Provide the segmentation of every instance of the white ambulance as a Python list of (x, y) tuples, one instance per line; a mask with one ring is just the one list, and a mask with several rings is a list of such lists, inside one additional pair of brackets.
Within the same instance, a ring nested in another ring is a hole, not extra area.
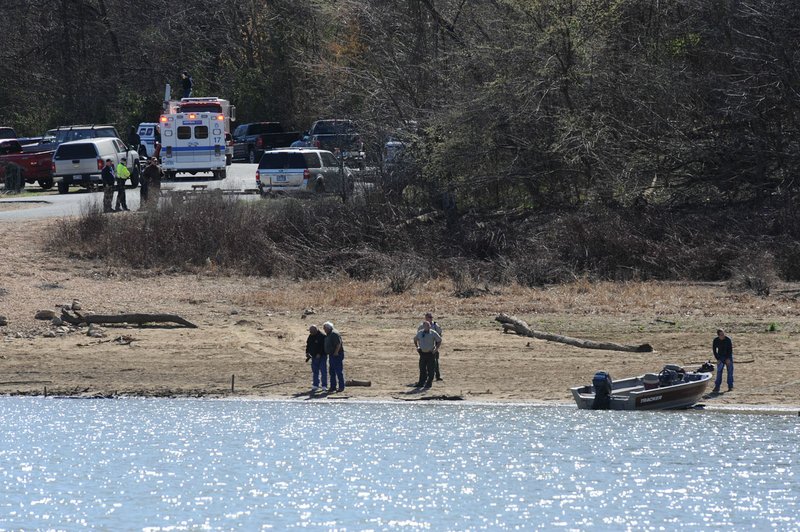
[(211, 172), (215, 179), (224, 179), (226, 175), (226, 147), (224, 125), (225, 118), (223, 114), (211, 112), (180, 112), (161, 115), (159, 124), (161, 135), (161, 153), (162, 165), (167, 178), (174, 178), (177, 173), (193, 173)]
[(206, 97), (184, 98), (177, 100), (171, 100), (171, 86), (167, 84), (165, 92), (165, 98), (163, 108), (164, 114), (191, 114), (214, 113), (223, 115), (226, 159), (226, 165), (231, 165), (233, 156), (233, 138), (231, 132), (231, 122), (236, 120), (235, 115), (235, 106), (231, 105), (229, 101), (218, 97)]

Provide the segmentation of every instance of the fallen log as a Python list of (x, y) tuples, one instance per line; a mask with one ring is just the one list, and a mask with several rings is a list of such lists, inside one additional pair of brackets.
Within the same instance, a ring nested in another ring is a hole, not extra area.
[(525, 322), (515, 317), (501, 313), (495, 319), (502, 324), (505, 333), (512, 331), (521, 336), (531, 337), (543, 340), (561, 343), (581, 348), (630, 352), (652, 352), (654, 348), (649, 344), (633, 345), (625, 345), (608, 342), (599, 342), (575, 338), (544, 332), (534, 330)]
[(349, 387), (371, 387), (371, 381), (349, 380), (346, 381), (346, 386)]
[(196, 325), (179, 316), (170, 314), (148, 314), (136, 313), (130, 314), (108, 315), (91, 314), (85, 315), (75, 311), (74, 315), (62, 308), (61, 320), (73, 325), (88, 324), (119, 324), (124, 323), (142, 325), (150, 323), (173, 323), (182, 325), (188, 328), (197, 328)]
[(446, 395), (436, 395), (422, 396), (414, 398), (396, 398), (406, 402), (425, 401), (460, 401), (464, 400), (464, 397), (460, 395)]

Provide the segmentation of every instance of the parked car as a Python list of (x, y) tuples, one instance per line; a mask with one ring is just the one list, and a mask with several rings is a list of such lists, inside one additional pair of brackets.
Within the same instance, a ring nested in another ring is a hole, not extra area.
[(32, 184), (38, 181), (39, 185), (44, 189), (52, 188), (53, 182), (51, 163), (53, 154), (53, 151), (49, 151), (33, 153), (25, 153), (23, 147), (19, 141), (15, 139), (9, 140), (0, 140), (0, 181), (5, 181), (6, 165), (15, 165), (19, 167), (22, 173), (22, 177), (27, 183)]
[(18, 138), (17, 134), (13, 128), (9, 127), (0, 127), (0, 139), (16, 139)]
[(340, 193), (345, 189), (348, 193), (353, 191), (354, 183), (351, 170), (345, 166), (330, 152), (325, 150), (302, 148), (285, 148), (265, 152), (262, 156), (256, 175), (256, 184), (262, 196), (271, 192), (284, 191), (306, 191), (320, 193)]
[(67, 193), (70, 185), (77, 184), (88, 188), (94, 184), (101, 182), (100, 174), (106, 159), (112, 159), (115, 167), (122, 158), (126, 158), (126, 164), (131, 172), (131, 186), (138, 186), (140, 171), (138, 151), (125, 145), (119, 138), (93, 138), (63, 143), (54, 151), (52, 167), (54, 180), (61, 194)]
[(253, 163), (259, 162), (264, 152), (271, 149), (288, 147), (302, 136), (300, 132), (286, 132), (280, 122), (259, 122), (239, 125), (233, 132), (233, 160), (243, 160)]
[(366, 163), (366, 155), (364, 151), (364, 145), (353, 121), (344, 119), (328, 119), (315, 121), (308, 133), (312, 140), (314, 147), (340, 154), (346, 164), (363, 169)]

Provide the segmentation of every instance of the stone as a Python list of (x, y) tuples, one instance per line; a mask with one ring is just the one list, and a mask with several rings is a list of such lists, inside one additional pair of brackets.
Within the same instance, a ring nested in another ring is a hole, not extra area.
[(8, 325), (8, 322), (6, 317), (2, 315), (0, 315), (0, 326), (4, 326)]
[(95, 338), (102, 338), (106, 336), (105, 331), (101, 328), (93, 324), (90, 324), (86, 335)]
[(43, 337), (48, 338), (54, 338), (56, 337), (56, 333), (54, 331), (50, 330), (43, 332)]
[(71, 309), (74, 311), (80, 311), (82, 308), (80, 301), (78, 299), (74, 299), (71, 305)]
[(45, 320), (49, 321), (56, 317), (55, 311), (50, 310), (40, 310), (36, 312), (34, 317), (38, 320)]
[(58, 317), (54, 317), (51, 321), (51, 325), (57, 327), (59, 327), (63, 325), (63, 321), (62, 319)]

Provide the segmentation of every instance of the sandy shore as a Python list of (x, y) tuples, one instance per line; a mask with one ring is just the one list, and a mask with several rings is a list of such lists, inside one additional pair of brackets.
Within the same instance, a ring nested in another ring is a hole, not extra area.
[[(660, 369), (666, 362), (695, 367), (711, 357), (710, 346), (716, 327), (726, 327), (735, 343), (736, 363), (736, 391), (705, 399), (706, 405), (798, 405), (800, 330), (798, 287), (786, 286), (768, 298), (730, 291), (723, 285), (656, 283), (593, 283), (583, 280), (552, 288), (495, 287), (489, 294), (463, 299), (454, 296), (450, 281), (438, 280), (419, 285), (403, 296), (388, 294), (385, 281), (357, 282), (341, 279), (312, 282), (230, 276), (214, 271), (178, 274), (138, 271), (49, 254), (44, 247), (50, 222), (6, 224), (0, 238), (0, 312), (10, 323), (0, 330), (0, 394), (61, 394), (95, 396), (230, 396), (231, 375), (235, 375), (235, 396), (306, 399), (310, 386), (310, 368), (303, 354), (307, 325), (332, 320), (343, 334), (346, 348), (345, 377), (373, 382), (371, 387), (352, 387), (334, 398), (407, 400), (436, 395), (459, 396), (472, 401), (572, 403), (568, 387), (588, 382), (596, 369), (605, 369), (618, 378)], [(69, 303), (79, 298), (84, 311), (108, 313), (135, 312), (174, 312), (199, 325), (197, 329), (146, 327), (105, 327), (105, 338), (88, 337), (85, 328), (62, 329), (32, 318), (37, 310)], [(422, 394), (407, 386), (417, 379), (417, 357), (411, 340), (423, 313), (431, 308), (446, 331), (441, 362), (444, 381)], [(502, 333), (493, 317), (500, 311), (516, 314), (540, 330), (598, 340), (652, 344), (657, 351), (645, 354), (587, 350)], [(303, 319), (303, 309), (314, 307), (315, 313)]]

